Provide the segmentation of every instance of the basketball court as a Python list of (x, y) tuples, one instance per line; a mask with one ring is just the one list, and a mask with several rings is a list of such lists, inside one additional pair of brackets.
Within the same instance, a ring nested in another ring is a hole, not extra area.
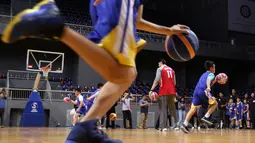
[[(176, 131), (160, 132), (153, 129), (141, 130), (137, 129), (129, 130), (122, 129), (118, 129), (112, 130), (110, 129), (105, 131), (109, 136), (113, 138), (120, 139), (125, 143), (185, 143), (242, 143), (251, 143), (255, 141), (255, 130), (214, 130), (204, 131), (206, 130), (195, 131), (191, 134), (185, 134), (180, 131)], [(0, 143), (19, 143), (23, 142), (30, 143), (63, 143), (71, 129), (67, 128), (4, 128), (0, 130)]]

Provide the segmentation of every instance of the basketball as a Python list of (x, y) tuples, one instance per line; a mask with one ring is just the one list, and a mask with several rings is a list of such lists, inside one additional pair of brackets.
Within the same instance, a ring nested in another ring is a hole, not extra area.
[(158, 98), (158, 94), (156, 92), (152, 92), (149, 96), (152, 101), (156, 101)]
[(183, 62), (188, 61), (194, 58), (199, 48), (199, 41), (196, 35), (192, 30), (188, 29), (187, 29), (189, 32), (189, 34), (180, 34), (171, 36), (167, 36), (165, 43), (165, 49), (168, 55), (174, 60), (179, 62)]
[(109, 116), (110, 120), (114, 121), (115, 120), (117, 119), (117, 115), (115, 113), (111, 113)]
[(216, 77), (216, 79), (217, 83), (221, 84), (225, 84), (228, 80), (228, 76), (224, 73), (219, 73)]
[(70, 98), (68, 97), (66, 97), (62, 100), (66, 103), (69, 103), (70, 102)]

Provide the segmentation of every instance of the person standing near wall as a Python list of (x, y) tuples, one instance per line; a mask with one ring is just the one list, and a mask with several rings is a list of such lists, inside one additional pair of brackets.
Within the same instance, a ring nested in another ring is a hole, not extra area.
[(223, 127), (228, 127), (226, 126), (227, 124), (225, 116), (226, 118), (225, 114), (226, 116), (226, 110), (227, 102), (224, 97), (224, 94), (220, 92), (219, 95), (218, 99), (217, 97), (218, 107), (218, 121), (219, 127), (217, 128), (223, 128), (222, 124), (223, 125), (225, 126)]
[(4, 128), (4, 115), (5, 111), (6, 101), (8, 94), (8, 90), (3, 88), (0, 88), (0, 122), (1, 120), (0, 124), (0, 128)]
[(236, 103), (237, 93), (236, 95), (236, 90), (234, 89), (232, 89), (231, 94), (229, 97), (230, 98), (232, 98), (234, 102), (235, 103)]
[(255, 98), (254, 93), (251, 94), (250, 103), (250, 109), (251, 115), (250, 113), (251, 117), (251, 123), (252, 129), (255, 129)]
[(177, 130), (179, 127), (180, 127), (185, 119), (186, 115), (186, 105), (185, 98), (183, 97), (181, 97), (180, 101), (178, 103), (178, 120), (179, 120), (177, 124), (178, 124)]
[[(163, 59), (161, 59), (158, 64), (159, 66), (159, 68), (157, 70), (156, 76), (153, 84), (150, 91), (149, 95), (152, 94), (152, 93), (158, 84), (160, 85), (159, 96), (160, 124), (160, 130), (162, 131), (166, 131), (167, 129), (167, 109), (170, 108), (171, 115), (175, 120), (176, 118), (176, 108), (175, 104), (176, 96), (176, 91), (175, 87), (176, 83), (175, 74), (174, 70), (166, 65), (166, 61)], [(173, 127), (176, 125), (172, 125)]]
[(118, 104), (118, 102), (117, 102), (107, 111), (106, 116), (106, 129), (110, 128), (110, 126), (113, 130), (114, 129), (116, 128), (115, 121), (113, 120), (111, 120), (111, 126), (110, 123), (110, 114), (115, 113), (116, 115), (116, 109), (115, 108)]
[(148, 116), (149, 103), (147, 99), (147, 97), (145, 94), (139, 102), (140, 108), (140, 120), (138, 128), (141, 129), (145, 129), (147, 128), (146, 125), (147, 120)]
[[(132, 96), (133, 95), (127, 92), (126, 93), (125, 91), (124, 96), (122, 99), (122, 103), (123, 101), (122, 105), (123, 119), (123, 125), (125, 129), (130, 128), (128, 129), (132, 129), (132, 120), (131, 107), (130, 102), (135, 100), (136, 99)], [(129, 127), (127, 127), (127, 123), (126, 121), (130, 122), (129, 123)]]

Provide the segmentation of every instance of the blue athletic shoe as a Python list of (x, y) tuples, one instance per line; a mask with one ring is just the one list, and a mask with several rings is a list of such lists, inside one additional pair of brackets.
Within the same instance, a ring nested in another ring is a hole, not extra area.
[(74, 126), (67, 139), (65, 142), (66, 143), (121, 143), (123, 142), (119, 140), (115, 140), (108, 138), (108, 137), (103, 131), (98, 129), (99, 120), (89, 120), (89, 121), (78, 123)]
[(16, 41), (19, 40), (30, 37), (35, 37), (49, 39), (57, 39), (62, 35), (64, 27), (63, 19), (61, 18), (59, 10), (56, 5), (54, 1), (55, 0), (43, 0), (43, 1), (39, 3), (32, 9), (28, 9), (21, 12), (9, 23), (5, 29), (3, 34), (2, 39), (5, 43), (11, 43)]

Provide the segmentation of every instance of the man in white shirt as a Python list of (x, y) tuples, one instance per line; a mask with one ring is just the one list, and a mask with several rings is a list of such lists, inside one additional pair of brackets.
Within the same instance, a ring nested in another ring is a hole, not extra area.
[[(133, 95), (128, 93), (128, 92), (125, 92), (123, 96), (124, 96), (122, 99), (122, 103), (123, 101), (122, 106), (123, 118), (123, 122), (124, 128), (128, 129), (126, 128), (132, 129), (132, 119), (131, 110), (130, 101), (134, 101), (136, 99), (132, 96)], [(129, 121), (129, 127), (127, 127), (126, 119), (127, 120)]]

